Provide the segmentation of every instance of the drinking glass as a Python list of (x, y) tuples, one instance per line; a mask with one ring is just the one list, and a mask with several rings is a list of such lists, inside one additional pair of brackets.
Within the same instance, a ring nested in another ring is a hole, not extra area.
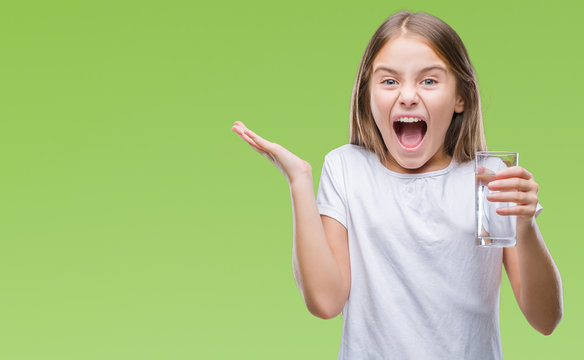
[(516, 216), (504, 216), (496, 213), (497, 208), (502, 207), (515, 206), (515, 203), (490, 202), (485, 198), (489, 193), (496, 192), (488, 189), (488, 183), (494, 180), (497, 172), (506, 168), (518, 165), (518, 152), (490, 151), (475, 152), (475, 185), (476, 229), (477, 245), (485, 247), (511, 247), (516, 245)]

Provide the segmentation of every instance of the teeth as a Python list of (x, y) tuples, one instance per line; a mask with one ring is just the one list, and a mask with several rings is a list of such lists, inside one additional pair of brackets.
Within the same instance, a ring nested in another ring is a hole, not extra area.
[(396, 120), (399, 122), (401, 122), (410, 123), (422, 121), (421, 119), (410, 117), (402, 117)]

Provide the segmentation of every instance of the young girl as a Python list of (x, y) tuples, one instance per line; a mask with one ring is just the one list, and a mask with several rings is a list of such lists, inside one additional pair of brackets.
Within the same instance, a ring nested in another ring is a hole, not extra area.
[(497, 214), (517, 217), (517, 246), (508, 248), (481, 248), (475, 244), (474, 195), (474, 152), (486, 149), (476, 76), (464, 45), (454, 30), (444, 22), (428, 14), (403, 12), (391, 16), (376, 31), (365, 50), (353, 89), (351, 108), (350, 143), (326, 154), (316, 200), (313, 191), (311, 166), (281, 146), (261, 138), (238, 121), (232, 129), (259, 153), (267, 157), (286, 177), (290, 187), (294, 218), (293, 269), (296, 282), (309, 311), (317, 317), (329, 319), (343, 313), (343, 330), (338, 359), (501, 359), (502, 353), (499, 326), (499, 291), (503, 264), (519, 306), (529, 323), (542, 334), (550, 335), (562, 317), (563, 305), (560, 275), (546, 247), (535, 220), (541, 210), (537, 196), (538, 186), (530, 172), (519, 166), (500, 171), (488, 187), (498, 191), (487, 198), (493, 202), (512, 202), (518, 205), (498, 209)]

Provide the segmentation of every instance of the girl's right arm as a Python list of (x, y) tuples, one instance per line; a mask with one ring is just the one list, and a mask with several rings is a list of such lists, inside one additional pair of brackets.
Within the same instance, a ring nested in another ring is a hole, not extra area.
[(259, 153), (267, 158), (286, 176), (290, 189), (293, 212), (293, 238), (292, 263), (295, 280), (308, 309), (312, 314), (320, 318), (329, 319), (335, 317), (341, 312), (348, 297), (350, 288), (350, 271), (347, 232), (344, 226), (332, 218), (319, 214), (314, 193), (311, 167), (309, 163), (299, 158), (278, 144), (267, 141), (246, 128), (244, 124), (238, 121), (232, 128), (243, 139)]

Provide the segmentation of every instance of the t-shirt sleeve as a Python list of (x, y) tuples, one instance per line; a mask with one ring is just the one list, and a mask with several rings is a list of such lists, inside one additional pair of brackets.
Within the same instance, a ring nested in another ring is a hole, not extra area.
[(536, 219), (538, 215), (542, 212), (543, 208), (539, 202), (538, 201), (536, 208), (535, 217)]
[(333, 218), (340, 222), (347, 229), (347, 209), (343, 175), (341, 158), (326, 155), (323, 165), (316, 200), (319, 213)]
[[(496, 212), (496, 208), (502, 207), (501, 203), (485, 201), (484, 215), (482, 224), (485, 230), (489, 233), (491, 232), (491, 227), (490, 222), (493, 216), (497, 216)], [(512, 223), (499, 222), (499, 228), (496, 229), (496, 231), (505, 233), (510, 231), (509, 229), (505, 229), (505, 225), (509, 225), (513, 226), (513, 232), (515, 232), (515, 225)], [(536, 206), (535, 218), (537, 218), (543, 209), (542, 205), (538, 202)], [(509, 203), (503, 206), (511, 206), (516, 205)]]

